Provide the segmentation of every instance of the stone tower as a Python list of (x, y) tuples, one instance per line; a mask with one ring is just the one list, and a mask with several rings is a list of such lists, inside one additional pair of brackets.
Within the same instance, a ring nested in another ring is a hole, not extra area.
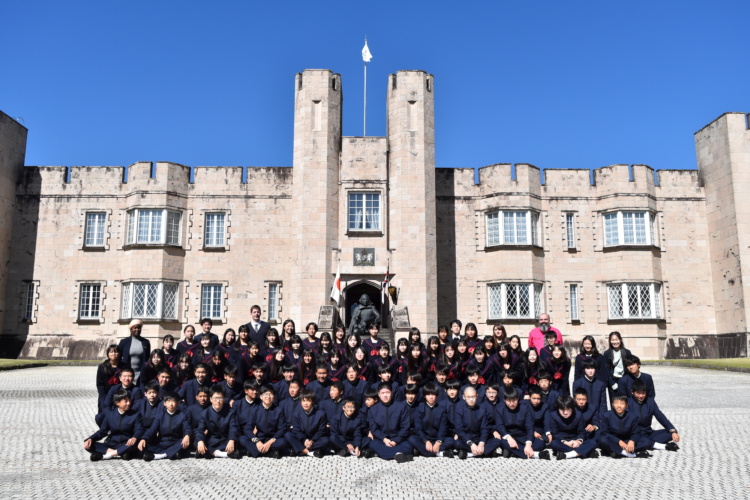
[(340, 76), (328, 70), (306, 70), (296, 76), (295, 97), (292, 206), (293, 218), (289, 235), (291, 245), (297, 246), (297, 257), (292, 264), (289, 292), (290, 317), (301, 318), (307, 321), (317, 319), (319, 306), (327, 303), (332, 279), (331, 258), (332, 248), (339, 248), (338, 192), (339, 188), (339, 158), (341, 149), (342, 93)]
[(388, 212), (390, 241), (389, 246), (392, 251), (391, 271), (397, 276), (395, 283), (401, 289), (399, 302), (408, 305), (411, 325), (417, 325), (425, 332), (437, 332), (437, 289), (434, 118), (433, 76), (423, 71), (400, 71), (389, 76), (387, 96), (387, 136), (389, 147), (389, 203)]

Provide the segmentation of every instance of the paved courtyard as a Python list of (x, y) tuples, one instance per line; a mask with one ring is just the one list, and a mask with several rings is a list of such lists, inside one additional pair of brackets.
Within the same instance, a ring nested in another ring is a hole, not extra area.
[(680, 431), (682, 449), (676, 453), (656, 451), (651, 459), (532, 461), (512, 459), (419, 459), (401, 465), (376, 459), (371, 460), (338, 457), (199, 461), (195, 460), (145, 462), (116, 460), (92, 463), (82, 447), (83, 440), (96, 429), (93, 419), (96, 407), (95, 367), (49, 367), (0, 372), (0, 418), (3, 430), (0, 448), (0, 486), (3, 498), (108, 498), (262, 498), (285, 499), (308, 498), (345, 499), (412, 498), (478, 499), (511, 498), (559, 499), (576, 498), (685, 498), (750, 498), (750, 375), (694, 369), (650, 366), (643, 370), (654, 375), (659, 405)]

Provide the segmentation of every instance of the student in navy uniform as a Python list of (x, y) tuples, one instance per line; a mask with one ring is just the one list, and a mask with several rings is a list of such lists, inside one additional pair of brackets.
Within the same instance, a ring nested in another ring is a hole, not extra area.
[(260, 364), (265, 364), (265, 360), (260, 352), (260, 346), (254, 340), (250, 340), (248, 344), (248, 350), (239, 355), (239, 365), (238, 365), (243, 383), (245, 379), (254, 377), (254, 372), (253, 374), (254, 367)]
[(588, 335), (583, 338), (581, 345), (581, 350), (575, 359), (574, 381), (584, 376), (583, 366), (583, 362), (588, 359), (593, 360), (596, 364), (596, 377), (603, 382), (606, 387), (608, 374), (606, 359), (598, 350), (593, 336)]
[(332, 381), (343, 381), (345, 378), (346, 365), (343, 358), (343, 355), (338, 348), (334, 348), (332, 351), (326, 364), (329, 372), (329, 379)]
[(456, 430), (456, 411), (459, 405), (462, 401), (459, 395), (460, 385), (460, 381), (456, 379), (451, 379), (446, 381), (445, 387), (446, 397), (440, 404), (445, 406), (447, 411), (448, 425), (449, 436), (451, 436), (454, 440), (457, 439)]
[(107, 359), (97, 366), (96, 384), (98, 395), (98, 412), (102, 411), (106, 405), (105, 400), (107, 394), (112, 387), (120, 383), (119, 374), (127, 365), (122, 362), (122, 355), (120, 349), (115, 343), (107, 347)]
[(540, 372), (537, 382), (537, 386), (541, 389), (542, 402), (547, 405), (551, 412), (560, 393), (551, 389), (551, 375), (546, 372)]
[(575, 411), (575, 403), (572, 397), (560, 395), (554, 403), (554, 410), (550, 410), (548, 414), (546, 434), (550, 448), (555, 451), (556, 460), (575, 458), (598, 458), (599, 454), (596, 450), (597, 444), (595, 440), (585, 440), (585, 428), (583, 416)]
[(329, 332), (323, 332), (320, 337), (318, 346), (315, 352), (316, 359), (318, 363), (324, 363), (324, 364), (328, 362), (331, 354), (334, 350), (338, 352), (337, 348), (333, 347), (331, 336)]
[(520, 386), (527, 394), (529, 387), (537, 385), (539, 372), (547, 372), (543, 362), (541, 361), (535, 348), (529, 347), (522, 356), (522, 360), (518, 367), (518, 373), (521, 375)]
[(276, 399), (278, 404), (289, 397), (288, 388), (292, 380), (297, 379), (299, 375), (297, 367), (292, 364), (285, 364), (282, 369), (283, 378), (277, 382), (273, 383), (276, 393)]
[(428, 382), (423, 389), (424, 400), (419, 406), (413, 416), (414, 431), (408, 439), (413, 448), (417, 450), (420, 455), (427, 457), (444, 457), (453, 458), (453, 440), (448, 434), (448, 421), (446, 408), (437, 402), (439, 388), (435, 382)]
[(164, 359), (167, 365), (171, 368), (176, 364), (176, 360), (180, 353), (174, 348), (174, 337), (170, 334), (166, 334), (162, 339), (162, 350), (164, 354)]
[(405, 399), (404, 401), (409, 419), (409, 436), (414, 435), (414, 414), (420, 403), (421, 389), (415, 384), (407, 384), (404, 389)]
[(412, 447), (408, 440), (410, 423), (408, 410), (403, 402), (397, 402), (393, 400), (392, 388), (390, 383), (381, 383), (378, 389), (379, 402), (368, 410), (368, 426), (373, 439), (369, 446), (370, 453), (367, 454), (368, 458), (374, 454), (385, 460), (393, 459), (399, 463), (407, 462), (413, 460)]
[[(639, 435), (648, 438), (651, 449), (674, 451), (679, 450), (678, 442), (680, 441), (680, 437), (676, 429), (668, 419), (661, 411), (653, 398), (648, 397), (648, 387), (645, 381), (637, 379), (632, 382), (631, 388), (632, 392), (632, 397), (628, 403), (628, 411), (636, 417), (638, 424), (636, 432)], [(656, 418), (659, 423), (664, 427), (660, 430), (653, 430), (651, 426), (653, 418)]]
[(343, 403), (344, 387), (341, 381), (331, 382), (328, 391), (327, 398), (322, 400), (319, 406), (326, 414), (329, 424), (335, 420), (341, 411), (341, 407)]
[(472, 387), (467, 387), (462, 394), (463, 401), (456, 405), (455, 418), (454, 424), (457, 437), (453, 446), (458, 449), (458, 457), (465, 460), (468, 456), (475, 457), (480, 457), (486, 454), (485, 445), (489, 436), (489, 428), (487, 422), (487, 415), (484, 409), (477, 402), (477, 391)]
[(466, 384), (461, 387), (460, 394), (462, 396), (467, 388), (471, 387), (475, 390), (477, 398), (475, 402), (476, 404), (481, 406), (484, 400), (484, 394), (485, 390), (484, 386), (479, 384), (479, 372), (477, 366), (473, 365), (468, 365), (465, 375), (466, 379)]
[(540, 360), (544, 363), (549, 363), (549, 361), (552, 356), (552, 348), (556, 345), (557, 339), (557, 333), (551, 330), (545, 334), (545, 345), (540, 349), (539, 354)]
[(632, 398), (632, 385), (635, 380), (641, 380), (646, 384), (647, 390), (647, 396), (653, 400), (655, 397), (655, 388), (653, 378), (649, 374), (641, 372), (641, 363), (640, 358), (632, 354), (630, 357), (626, 358), (625, 363), (627, 374), (620, 379), (621, 389), (620, 387), (620, 392)]
[(574, 381), (573, 386), (573, 393), (579, 388), (584, 388), (587, 394), (588, 404), (597, 415), (597, 416), (607, 411), (606, 394), (606, 384), (599, 379), (596, 372), (598, 368), (597, 362), (594, 359), (588, 358), (581, 361), (583, 365), (582, 371), (584, 376)]
[(500, 392), (500, 387), (497, 382), (493, 382), (485, 386), (485, 397), (482, 405), (487, 413), (488, 417), (488, 424), (491, 430), (494, 428), (494, 415), (496, 407), (501, 401), (499, 396)]
[(284, 412), (275, 402), (275, 391), (271, 385), (263, 385), (259, 390), (261, 402), (251, 414), (250, 420), (240, 427), (240, 434), (239, 441), (242, 448), (250, 455), (255, 458), (266, 456), (277, 459), (281, 458), (282, 454), (287, 448), (287, 442), (285, 436), (287, 432), (287, 424)]
[(496, 367), (495, 363), (489, 361), (489, 356), (484, 347), (480, 345), (474, 349), (471, 357), (464, 367), (464, 376), (469, 366), (476, 366), (479, 374), (479, 384), (484, 385), (496, 381)]
[(143, 322), (139, 319), (133, 319), (129, 324), (130, 335), (120, 341), (118, 346), (122, 355), (122, 362), (127, 365), (133, 368), (135, 376), (134, 382), (139, 385), (139, 379), (140, 373), (148, 360), (151, 350), (151, 346), (149, 340), (141, 336), (141, 332), (143, 327)]
[(524, 399), (524, 390), (518, 382), (519, 377), (519, 373), (515, 371), (509, 370), (500, 370), (497, 375), (499, 385), (501, 391), (507, 388), (507, 389), (514, 388), (519, 395), (519, 399)]
[(178, 394), (188, 407), (197, 403), (195, 397), (200, 387), (208, 385), (210, 383), (208, 379), (208, 366), (203, 363), (200, 363), (195, 366), (195, 378), (186, 382), (178, 391)]
[(239, 433), (236, 416), (227, 403), (223, 389), (219, 386), (213, 386), (210, 391), (210, 397), (211, 405), (202, 412), (200, 423), (195, 435), (197, 453), (195, 458), (230, 458), (237, 459), (241, 458), (241, 453), (235, 448)]
[(360, 378), (358, 372), (358, 366), (355, 364), (351, 364), (347, 366), (346, 375), (346, 379), (344, 382), (344, 396), (353, 398), (359, 408), (363, 403), (365, 391), (368, 389), (368, 385), (366, 381)]
[(111, 387), (108, 392), (103, 401), (103, 410), (95, 416), (95, 421), (97, 425), (101, 425), (105, 416), (106, 411), (115, 409), (114, 399), (114, 395), (122, 389), (126, 390), (130, 396), (131, 404), (136, 401), (143, 398), (143, 394), (141, 389), (134, 384), (134, 370), (127, 366), (121, 370), (119, 377), (120, 383)]
[(305, 388), (300, 395), (300, 405), (294, 413), (291, 432), (287, 434), (286, 438), (293, 451), (300, 456), (314, 456), (322, 459), (331, 444), (328, 435), (328, 424), (325, 412), (315, 404), (315, 393)]
[(193, 325), (186, 325), (183, 330), (184, 339), (178, 342), (176, 346), (176, 350), (181, 354), (188, 354), (192, 358), (194, 351), (198, 348), (200, 344), (195, 340), (195, 329)]
[(259, 385), (271, 384), (270, 377), (268, 376), (269, 368), (267, 364), (263, 361), (259, 361), (261, 362), (254, 363), (251, 368), (251, 378), (255, 380)]
[(210, 338), (210, 346), (212, 350), (217, 347), (220, 341), (219, 337), (214, 333), (210, 332), (213, 326), (213, 322), (211, 318), (204, 318), (199, 321), (203, 332), (196, 336), (195, 341), (200, 342), (201, 338), (206, 337)]
[(222, 340), (216, 347), (217, 351), (222, 353), (228, 364), (237, 365), (239, 360), (239, 354), (235, 348), (236, 336), (236, 332), (231, 328), (227, 328), (224, 333)]
[(358, 407), (358, 413), (362, 415), (362, 420), (365, 427), (364, 435), (371, 439), (373, 437), (369, 434), (368, 419), (369, 409), (371, 408), (379, 402), (379, 398), (377, 389), (369, 388), (364, 393), (363, 403), (362, 406)]
[(638, 426), (638, 420), (635, 414), (628, 411), (628, 397), (622, 394), (617, 394), (612, 401), (612, 409), (601, 416), (601, 422), (599, 438), (599, 445), (603, 452), (614, 458), (626, 457), (631, 458), (647, 458), (651, 456), (646, 450), (650, 448), (652, 442), (647, 437), (637, 434)]
[(193, 364), (197, 366), (198, 363), (203, 363), (208, 366), (212, 366), (213, 362), (212, 360), (214, 351), (211, 345), (211, 340), (210, 336), (204, 336), (197, 342), (199, 346), (194, 349), (192, 358)]
[(552, 346), (552, 356), (547, 360), (547, 364), (549, 372), (552, 377), (552, 389), (562, 395), (570, 395), (570, 387), (569, 376), (571, 368), (571, 363), (563, 346), (557, 345)]
[(528, 402), (531, 409), (534, 425), (534, 437), (545, 441), (546, 423), (548, 408), (545, 404), (542, 403), (541, 389), (537, 386), (531, 386), (529, 389), (529, 397)]
[(288, 431), (291, 427), (293, 422), (294, 414), (300, 405), (300, 395), (303, 388), (301, 381), (296, 378), (289, 382), (287, 390), (287, 397), (280, 401), (280, 405), (285, 415)]
[(362, 342), (362, 346), (368, 358), (368, 359), (379, 355), (379, 350), (381, 346), (384, 342), (384, 340), (378, 338), (380, 327), (379, 323), (373, 323), (368, 327), (369, 338), (364, 339)]
[(461, 334), (461, 330), (463, 325), (459, 319), (453, 319), (450, 324), (450, 331), (447, 340), (449, 342), (455, 343), (464, 338)]
[(310, 349), (304, 347), (299, 365), (300, 375), (305, 386), (307, 386), (311, 382), (315, 380), (316, 365), (314, 352)]
[(302, 340), (302, 345), (303, 349), (309, 349), (315, 353), (318, 349), (320, 342), (316, 336), (318, 329), (318, 325), (313, 322), (309, 322), (305, 328), (308, 336)]
[(385, 368), (390, 372), (392, 376), (398, 373), (399, 364), (393, 356), (391, 356), (391, 350), (388, 342), (383, 341), (379, 348), (377, 356), (371, 357), (369, 361), (370, 367), (368, 378), (368, 383), (377, 385), (381, 380), (379, 376), (381, 368)]
[(625, 360), (631, 356), (631, 352), (625, 348), (621, 335), (618, 331), (614, 331), (609, 334), (608, 340), (609, 342), (609, 348), (603, 354), (605, 364), (606, 362), (608, 379), (607, 384), (610, 403), (616, 394), (623, 394), (619, 384), (620, 378), (626, 375)]
[(226, 397), (226, 402), (231, 407), (239, 400), (243, 398), (244, 389), (243, 385), (238, 381), (239, 375), (239, 371), (237, 367), (233, 365), (227, 365), (224, 369), (224, 381), (219, 384), (224, 390)]
[(435, 372), (434, 376), (434, 380), (438, 387), (438, 402), (444, 401), (447, 397), (445, 386), (448, 379), (449, 368), (445, 365), (441, 363), (438, 363)]
[(195, 404), (186, 407), (185, 411), (189, 415), (191, 428), (191, 444), (190, 449), (195, 452), (195, 445), (196, 445), (194, 437), (198, 429), (203, 411), (210, 406), (210, 388), (206, 386), (199, 386), (195, 392)]
[[(140, 415), (135, 411), (131, 409), (131, 398), (127, 390), (121, 389), (114, 394), (113, 401), (115, 409), (111, 410), (106, 410), (98, 431), (85, 440), (84, 447), (90, 454), (91, 461), (105, 460), (121, 456), (125, 461), (133, 458), (137, 450), (137, 442), (144, 432)], [(106, 444), (96, 442), (109, 435), (109, 440)]]
[(166, 395), (163, 402), (163, 410), (144, 434), (138, 445), (138, 449), (143, 452), (143, 458), (146, 462), (163, 459), (176, 459), (186, 457), (192, 433), (189, 414), (179, 409), (179, 396), (173, 392)]
[(159, 387), (159, 400), (163, 400), (163, 399), (167, 393), (177, 390), (177, 386), (174, 382), (173, 378), (173, 374), (170, 368), (164, 367), (159, 370), (157, 377), (155, 381)]
[(175, 364), (172, 368), (173, 375), (173, 379), (178, 387), (179, 389), (187, 382), (195, 378), (194, 367), (191, 358), (188, 354), (179, 354)]
[(403, 394), (401, 390), (402, 389), (398, 382), (393, 381), (393, 374), (390, 368), (382, 365), (377, 368), (377, 374), (378, 378), (377, 382), (371, 383), (369, 387), (377, 390), (381, 382), (388, 382), (391, 384), (395, 399), (399, 401), (403, 401)]
[(316, 400), (319, 404), (330, 397), (329, 390), (331, 382), (328, 378), (328, 369), (326, 363), (318, 363), (315, 370), (315, 374), (316, 380), (311, 381), (306, 385), (306, 389), (312, 390), (316, 395)]
[(145, 388), (145, 397), (132, 404), (131, 408), (139, 413), (141, 417), (141, 422), (144, 430), (150, 429), (154, 421), (159, 419), (160, 415), (164, 410), (164, 406), (159, 398), (159, 384), (155, 381), (150, 381)]
[[(509, 343), (502, 343), (497, 346), (497, 351), (494, 355), (490, 357), (490, 361), (495, 365), (495, 371), (497, 373), (503, 370), (510, 371), (515, 371), (521, 361), (520, 357), (511, 352)], [(496, 380), (500, 381), (496, 374)]]
[(356, 412), (356, 404), (352, 398), (344, 398), (342, 401), (342, 411), (337, 412), (333, 420), (329, 420), (330, 424), (330, 440), (331, 446), (335, 453), (342, 457), (353, 456), (358, 457), (362, 456), (365, 447), (369, 444), (369, 440), (364, 433), (366, 426), (363, 420), (362, 414)]
[(486, 447), (486, 454), (491, 455), (493, 451), (501, 449), (503, 457), (508, 458), (512, 456), (524, 459), (529, 459), (533, 458), (549, 460), (550, 456), (548, 451), (544, 450), (545, 444), (542, 440), (534, 437), (534, 424), (533, 413), (530, 404), (520, 399), (518, 392), (515, 388), (504, 388), (503, 397), (504, 403), (500, 403), (495, 407), (494, 424), (492, 431), (493, 438), (488, 441)]
[(298, 366), (301, 361), (302, 355), (302, 342), (301, 338), (297, 335), (293, 335), (288, 343), (288, 347), (286, 350), (286, 362)]
[(241, 433), (241, 430), (247, 422), (251, 420), (252, 414), (260, 404), (258, 393), (261, 386), (259, 385), (255, 379), (247, 379), (243, 384), (244, 397), (236, 401), (232, 408), (233, 413), (237, 416), (237, 424)]
[(576, 411), (582, 415), (583, 419), (586, 440), (596, 440), (598, 445), (598, 438), (597, 434), (600, 426), (599, 411), (589, 403), (588, 393), (585, 387), (579, 387), (574, 390), (574, 394), (573, 396), (576, 407)]

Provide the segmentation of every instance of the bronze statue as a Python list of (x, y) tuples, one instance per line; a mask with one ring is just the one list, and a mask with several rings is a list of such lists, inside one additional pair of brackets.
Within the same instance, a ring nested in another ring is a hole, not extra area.
[(367, 334), (370, 326), (374, 323), (380, 324), (381, 316), (374, 306), (371, 300), (367, 294), (363, 294), (359, 300), (359, 306), (356, 307), (352, 316), (349, 328), (349, 334), (356, 334), (362, 337)]

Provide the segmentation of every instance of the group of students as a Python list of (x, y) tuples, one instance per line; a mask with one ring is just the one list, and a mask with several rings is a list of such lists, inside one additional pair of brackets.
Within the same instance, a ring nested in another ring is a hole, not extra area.
[[(366, 340), (346, 333), (342, 327), (318, 336), (316, 323), (307, 324), (305, 340), (296, 335), (292, 320), (284, 321), (282, 334), (269, 327), (262, 345), (240, 329), (238, 337), (228, 328), (221, 340), (211, 332), (212, 322), (201, 320), (202, 333), (197, 336), (191, 324), (184, 328), (184, 339), (176, 344), (171, 335), (164, 336), (162, 349), (152, 351), (138, 373), (122, 359), (121, 347), (112, 344), (96, 375), (100, 407), (95, 419), (100, 428), (83, 443), (92, 461), (114, 458), (152, 460), (185, 458), (194, 453), (196, 458), (312, 456), (338, 455), (411, 461), (415, 455), (459, 458), (496, 456), (540, 459), (597, 458), (601, 452), (612, 457), (649, 457), (648, 450), (678, 450), (679, 434), (656, 404), (653, 378), (640, 370), (640, 360), (625, 349), (619, 332), (610, 333), (608, 350), (600, 354), (592, 337), (585, 337), (575, 361), (572, 388), (569, 380), (572, 363), (552, 331), (541, 351), (513, 346), (502, 327), (493, 329), (493, 335), (480, 339), (475, 324), (468, 323), (461, 334), (462, 323), (457, 319), (423, 344), (420, 331), (413, 327), (406, 339), (399, 340), (393, 353), (388, 343), (379, 338), (379, 325), (371, 325)], [(654, 417), (665, 429), (652, 430)]]

